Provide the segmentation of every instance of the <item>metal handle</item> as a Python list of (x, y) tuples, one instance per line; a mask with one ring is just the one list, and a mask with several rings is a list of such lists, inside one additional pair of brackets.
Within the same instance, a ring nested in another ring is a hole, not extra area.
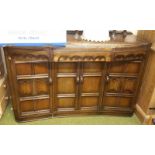
[(77, 84), (78, 84), (80, 80), (79, 76), (77, 76), (76, 80)]
[(10, 98), (7, 96), (6, 95), (5, 100), (8, 100)]
[(7, 87), (5, 83), (3, 86), (3, 88), (6, 88)]
[(52, 84), (53, 81), (52, 78), (49, 78), (49, 84)]
[(9, 55), (8, 60), (11, 60), (11, 57)]
[(83, 76), (81, 74), (80, 79), (81, 83), (83, 83)]
[(107, 82), (108, 81), (110, 80), (109, 75), (106, 76), (106, 77)]

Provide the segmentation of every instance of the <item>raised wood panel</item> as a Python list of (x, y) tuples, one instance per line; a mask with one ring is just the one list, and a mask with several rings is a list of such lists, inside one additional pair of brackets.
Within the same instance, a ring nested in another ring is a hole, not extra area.
[(42, 99), (34, 101), (36, 102), (35, 104), (35, 108), (36, 112), (38, 110), (45, 110), (50, 109), (50, 106), (49, 99)]
[(129, 74), (138, 74), (140, 70), (141, 64), (140, 62), (128, 61), (130, 62), (114, 62), (109, 65), (109, 73), (113, 73), (118, 74), (122, 73)]
[(16, 66), (16, 71), (17, 75), (32, 75), (32, 64), (30, 63), (22, 63), (14, 65)]
[(44, 62), (46, 63), (35, 63), (34, 66), (34, 74), (48, 74), (48, 62)]
[(57, 93), (60, 94), (75, 93), (76, 91), (76, 81), (75, 77), (63, 77), (61, 78), (57, 78)]
[(101, 83), (101, 77), (89, 76), (91, 77), (83, 77), (83, 82), (81, 88), (81, 93), (96, 93), (100, 91)]
[(14, 66), (16, 66), (16, 71), (17, 75), (28, 75), (43, 74), (48, 74), (48, 63), (18, 63)]
[(38, 100), (33, 100), (21, 101), (20, 104), (21, 112), (33, 112), (37, 111), (50, 109), (50, 106), (49, 99), (42, 99)]
[(26, 96), (41, 95), (45, 94), (49, 94), (49, 84), (47, 79), (32, 79), (28, 80), (18, 80), (18, 86), (17, 84), (19, 96), (23, 97)]
[(109, 92), (114, 93), (112, 92), (116, 93), (114, 92), (120, 92), (121, 88), (122, 80), (119, 78), (110, 78), (110, 80), (106, 82), (106, 87), (105, 88), (106, 92)]
[(132, 98), (122, 97), (120, 97), (119, 100), (119, 105), (122, 107), (130, 107), (131, 106), (131, 102)]
[(136, 84), (137, 82), (135, 78), (124, 78), (117, 77), (113, 78), (110, 78), (109, 81), (106, 82), (106, 86), (105, 88), (106, 92), (113, 93), (126, 93), (133, 94), (135, 93), (137, 84)]
[(123, 71), (123, 69), (124, 65), (123, 67), (122, 62), (112, 62), (110, 63), (109, 64), (109, 73), (122, 73)]
[(58, 98), (57, 101), (57, 108), (74, 108), (75, 106), (75, 98), (71, 98), (67, 97), (68, 98)]
[(58, 63), (58, 73), (76, 73), (77, 71), (77, 63), (72, 63), (70, 62), (66, 63), (68, 62), (64, 63)]
[(49, 94), (49, 88), (50, 90), (49, 85), (49, 80), (47, 79), (35, 79), (35, 89), (36, 95), (37, 95)]
[(115, 96), (117, 97), (113, 96), (105, 96), (103, 106), (116, 107), (131, 107), (131, 102), (132, 98), (126, 97), (121, 97)]
[(23, 97), (26, 96), (32, 96), (33, 94), (33, 80), (19, 80), (18, 83), (18, 90), (19, 96)]
[(20, 108), (21, 112), (27, 112), (34, 111), (34, 101), (30, 100), (28, 101), (24, 101), (20, 102)]
[(123, 81), (122, 92), (125, 93), (134, 94), (136, 90), (137, 84), (137, 80), (133, 78), (127, 78), (123, 79)]
[(105, 97), (104, 98), (103, 108), (105, 106), (115, 107), (119, 106), (118, 101), (119, 103), (118, 97), (110, 96), (111, 97), (107, 96)]
[[(96, 106), (97, 107), (99, 103), (99, 97), (95, 97), (91, 96), (92, 97), (83, 97), (82, 96), (80, 105), (81, 109), (83, 107), (95, 107)], [(97, 110), (97, 109), (96, 108), (96, 110)]]
[(96, 62), (90, 63), (92, 62), (86, 62), (88, 63), (83, 63), (83, 73), (93, 73), (102, 72), (102, 68), (104, 68), (101, 66), (105, 64), (103, 63), (98, 62), (94, 63)]
[(125, 63), (124, 69), (124, 73), (127, 73), (138, 74), (140, 70), (141, 64), (142, 63), (136, 62), (132, 61), (134, 62), (129, 62)]

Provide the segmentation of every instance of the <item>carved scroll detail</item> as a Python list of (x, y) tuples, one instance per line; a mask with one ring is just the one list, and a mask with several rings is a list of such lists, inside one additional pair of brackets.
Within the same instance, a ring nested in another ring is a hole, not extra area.
[(127, 55), (116, 55), (114, 58), (115, 61), (123, 61), (136, 60), (142, 60), (146, 57), (145, 56), (144, 54), (131, 54)]
[(24, 59), (25, 61), (28, 60), (39, 60), (37, 59), (42, 60), (48, 60), (49, 58), (49, 57), (45, 55), (41, 55), (27, 54), (18, 54), (13, 56), (16, 60), (16, 58), (19, 59)]
[(106, 58), (103, 56), (80, 56), (76, 55), (74, 56), (60, 56), (58, 59), (59, 62), (64, 61), (106, 61)]

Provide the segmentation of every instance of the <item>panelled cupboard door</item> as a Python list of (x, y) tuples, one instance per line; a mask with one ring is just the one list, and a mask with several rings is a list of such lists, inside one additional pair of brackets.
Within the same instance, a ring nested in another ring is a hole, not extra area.
[(55, 98), (54, 105), (55, 111), (60, 112), (68, 112), (76, 110), (77, 106), (78, 92), (78, 84), (79, 80), (78, 73), (79, 68), (78, 63), (70, 62), (62, 62), (64, 63), (58, 62), (60, 63), (55, 63), (56, 70), (55, 77), (56, 75), (55, 92)]
[[(38, 115), (50, 114), (52, 109), (51, 106), (52, 102), (51, 101), (50, 94), (52, 93), (51, 91), (51, 87), (52, 87), (49, 82), (51, 75), (49, 68), (50, 64), (48, 60), (48, 56), (47, 59), (45, 56), (41, 57), (41, 56), (37, 57), (37, 55), (33, 55), (32, 51), (31, 55), (27, 55), (13, 56), (10, 57), (10, 66), (12, 71), (12, 75), (14, 78), (14, 83), (13, 81), (15, 92), (16, 90), (16, 101), (18, 105), (18, 112), (21, 117), (24, 117)], [(26, 60), (25, 56), (26, 57), (28, 58)]]
[(140, 61), (129, 61), (125, 62), (121, 61), (119, 62), (112, 62), (108, 64), (107, 74), (105, 79), (106, 79), (104, 92), (104, 96), (103, 100), (102, 105), (103, 108), (108, 107), (114, 107), (127, 108), (131, 108), (133, 104), (134, 98), (135, 97), (138, 86), (139, 76), (141, 69), (142, 62)]
[(102, 62), (83, 62), (85, 63), (81, 63), (81, 67), (80, 80), (80, 97), (79, 106), (80, 110), (93, 110), (97, 111), (102, 97), (101, 98), (101, 94), (102, 88), (101, 90), (103, 83), (103, 76), (102, 78), (103, 73), (104, 63)]

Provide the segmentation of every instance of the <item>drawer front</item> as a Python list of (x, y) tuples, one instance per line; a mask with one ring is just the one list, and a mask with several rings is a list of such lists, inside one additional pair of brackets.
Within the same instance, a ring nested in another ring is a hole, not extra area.
[(73, 52), (63, 52), (65, 53), (55, 52), (54, 55), (54, 61), (57, 62), (100, 62), (111, 61), (111, 54), (106, 52), (82, 52), (80, 51), (75, 53)]
[(7, 92), (7, 86), (8, 88), (7, 83), (7, 81), (5, 79), (4, 81), (0, 87), (0, 101), (1, 99)]

